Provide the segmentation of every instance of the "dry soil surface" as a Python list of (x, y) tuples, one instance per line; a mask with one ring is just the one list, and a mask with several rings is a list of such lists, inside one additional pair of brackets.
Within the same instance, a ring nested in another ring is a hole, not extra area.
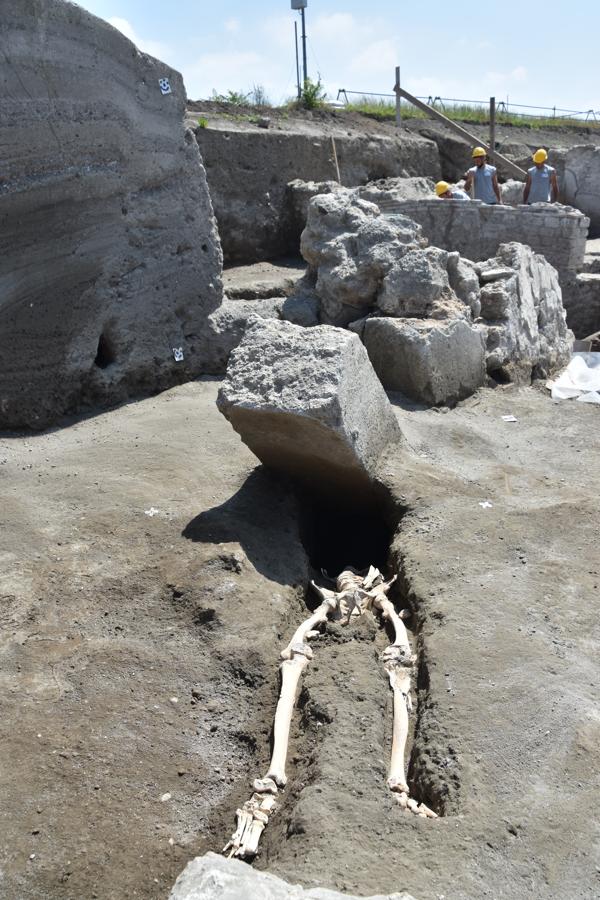
[(410, 777), (413, 792), (440, 812), (438, 821), (420, 820), (396, 806), (384, 783), (390, 743), (391, 697), (378, 654), (388, 641), (379, 624), (367, 617), (350, 631), (332, 625), (316, 643), (293, 728), (288, 785), (265, 833), (257, 865), (293, 881), (367, 894), (407, 890), (419, 900), (473, 900), (480, 897), (591, 900), (600, 894), (598, 799), (600, 788), (600, 689), (597, 540), (599, 531), (598, 409), (576, 402), (553, 403), (542, 388), (483, 390), (451, 412), (411, 408), (393, 398), (406, 441), (381, 460), (378, 519), (336, 518), (336, 510), (308, 508), (284, 480), (262, 469), (214, 407), (218, 381), (206, 379), (40, 434), (0, 438), (1, 537), (0, 578), (2, 717), (0, 896), (6, 900), (164, 898), (184, 864), (197, 854), (222, 848), (234, 826), (235, 808), (249, 796), (251, 779), (267, 770), (271, 721), (277, 697), (277, 654), (307, 609), (307, 581), (319, 563), (334, 568), (345, 554), (362, 566), (365, 552), (401, 575), (397, 603), (409, 606), (419, 666)]

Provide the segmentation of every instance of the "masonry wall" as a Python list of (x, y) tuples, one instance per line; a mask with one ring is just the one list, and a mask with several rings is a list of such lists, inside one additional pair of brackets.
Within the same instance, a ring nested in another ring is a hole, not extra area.
[(499, 244), (515, 241), (528, 245), (535, 251), (543, 255), (557, 270), (561, 279), (581, 269), (586, 247), (589, 219), (577, 210), (557, 204), (537, 204), (530, 206), (487, 205), (477, 201), (452, 201), (433, 199), (398, 202), (394, 207), (400, 213), (408, 216), (422, 226), (424, 234), (432, 245), (445, 249), (459, 251), (461, 255), (476, 262), (494, 256)]

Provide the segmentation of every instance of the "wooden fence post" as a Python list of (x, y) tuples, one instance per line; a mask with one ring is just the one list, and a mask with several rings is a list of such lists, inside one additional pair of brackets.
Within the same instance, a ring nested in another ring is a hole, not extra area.
[(495, 97), (490, 97), (490, 121), (489, 125), (490, 131), (489, 143), (490, 147), (490, 155), (491, 163), (494, 164), (495, 154), (495, 143), (496, 121), (496, 106)]

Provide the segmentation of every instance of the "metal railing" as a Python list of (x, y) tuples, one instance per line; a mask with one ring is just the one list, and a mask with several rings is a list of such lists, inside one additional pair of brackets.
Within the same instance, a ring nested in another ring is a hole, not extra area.
[[(574, 110), (562, 108), (556, 106), (548, 107), (511, 103), (507, 101), (496, 101), (496, 114), (523, 118), (556, 119), (560, 120), (569, 119), (581, 121), (598, 123), (600, 119), (600, 110)], [(427, 96), (415, 96), (430, 106), (445, 111), (450, 111), (454, 108), (463, 106), (476, 107), (481, 107), (482, 111), (489, 111), (489, 101), (452, 98), (431, 95)], [(391, 98), (395, 103), (395, 93), (379, 93), (364, 91), (354, 91), (342, 88), (338, 90), (337, 100), (344, 99), (345, 104), (349, 104), (348, 96), (386, 98)]]

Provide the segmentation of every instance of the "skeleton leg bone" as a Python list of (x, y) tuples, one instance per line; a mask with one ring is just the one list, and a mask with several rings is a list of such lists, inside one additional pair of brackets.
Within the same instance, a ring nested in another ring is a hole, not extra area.
[(394, 643), (383, 652), (382, 657), (393, 693), (393, 723), (392, 746), (388, 783), (400, 806), (422, 817), (437, 818), (437, 814), (422, 803), (418, 802), (409, 796), (409, 789), (406, 778), (406, 766), (405, 755), (409, 724), (409, 712), (413, 709), (410, 695), (412, 671), (416, 660), (412, 653), (406, 629), (402, 620), (402, 614), (397, 613), (393, 604), (387, 597), (382, 585), (373, 600), (374, 607), (381, 611), (382, 619), (391, 621), (395, 634)]
[(324, 623), (337, 607), (337, 598), (334, 592), (316, 588), (323, 601), (314, 613), (298, 627), (287, 647), (281, 653), (282, 662), (280, 667), (282, 683), (274, 721), (274, 734), (273, 751), (269, 769), (265, 777), (254, 781), (254, 794), (237, 812), (237, 828), (222, 852), (230, 851), (228, 855), (243, 858), (256, 855), (260, 837), (276, 804), (275, 798), (279, 789), (285, 786), (287, 779), (285, 771), (291, 722), (299, 680), (313, 653), (307, 641), (319, 634), (315, 627)]

